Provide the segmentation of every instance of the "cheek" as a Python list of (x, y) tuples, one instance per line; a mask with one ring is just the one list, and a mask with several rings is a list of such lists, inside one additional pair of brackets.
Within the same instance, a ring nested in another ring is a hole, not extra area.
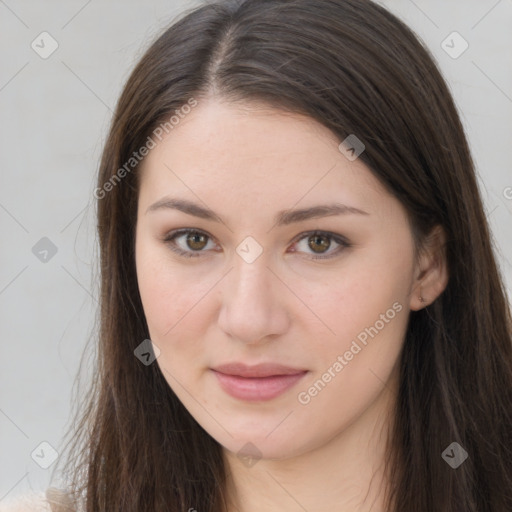
[(410, 283), (411, 263), (406, 253), (400, 256), (390, 254), (389, 257), (377, 256), (370, 254), (354, 257), (338, 270), (330, 274), (329, 279), (318, 286), (312, 286), (310, 281), (304, 279), (301, 283), (304, 287), (298, 290), (297, 294), (306, 297), (305, 301), (330, 329), (338, 343), (351, 339), (366, 328), (372, 325), (398, 301), (405, 311), (405, 305)]
[(188, 329), (198, 324), (190, 321), (195, 315), (201, 300), (211, 287), (208, 279), (203, 279), (192, 272), (184, 272), (183, 267), (176, 264), (159, 248), (147, 244), (145, 247), (140, 246), (136, 247), (137, 269), (137, 279), (145, 316), (153, 340), (167, 343), (171, 340), (177, 338), (182, 326), (186, 324)]
[[(309, 297), (311, 307), (331, 330), (320, 337), (310, 334), (318, 349), (318, 356), (313, 382), (331, 369), (324, 379), (329, 380), (333, 372), (336, 376), (328, 386), (331, 390), (353, 389), (358, 399), (367, 398), (381, 387), (379, 380), (386, 381), (399, 355), (407, 325), (408, 315), (407, 299), (412, 269), (412, 251), (405, 245), (384, 254), (384, 250), (368, 251), (357, 258), (351, 259), (322, 289), (318, 288)], [(340, 356), (345, 360), (333, 367)], [(321, 402), (331, 393), (325, 393)]]
[(190, 388), (191, 380), (195, 380), (195, 371), (199, 371), (204, 366), (202, 362), (205, 356), (203, 342), (204, 336), (205, 316), (200, 301), (207, 291), (199, 282), (177, 271), (166, 261), (141, 257), (137, 266), (140, 293), (150, 338), (159, 349), (160, 353), (156, 361), (169, 385), (183, 403), (187, 403), (187, 396), (183, 394), (182, 387)]
[(339, 282), (331, 289), (336, 290), (318, 311), (335, 334), (318, 337), (310, 336), (315, 345), (314, 370), (310, 379), (301, 386), (296, 397), (300, 408), (304, 407), (303, 418), (310, 431), (322, 431), (329, 435), (337, 431), (341, 425), (347, 425), (365, 411), (386, 387), (388, 383), (399, 357), (407, 324), (408, 310), (405, 306), (401, 282), (384, 280), (375, 282), (367, 273), (351, 273), (343, 282)]
[[(191, 285), (175, 277), (171, 279), (165, 279), (165, 277), (153, 275), (140, 284), (140, 291), (145, 315), (152, 338), (155, 342), (159, 341), (163, 344), (176, 343), (180, 340), (185, 341), (185, 337), (194, 338), (194, 332), (200, 332), (204, 323), (204, 317), (201, 313), (200, 302), (205, 293), (203, 287)], [(182, 286), (186, 287), (182, 292)]]

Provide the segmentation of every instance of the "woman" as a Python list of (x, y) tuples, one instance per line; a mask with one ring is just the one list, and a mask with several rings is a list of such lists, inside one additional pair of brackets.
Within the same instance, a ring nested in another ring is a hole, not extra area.
[(512, 353), (510, 309), (494, 256), (467, 140), (449, 91), (431, 56), (410, 29), (382, 7), (367, 0), (248, 0), (214, 2), (193, 10), (163, 33), (138, 63), (121, 95), (104, 151), (96, 191), (101, 258), (101, 324), (97, 373), (72, 440), (66, 468), (77, 511), (254, 511), (258, 510), (429, 511), (512, 511)]

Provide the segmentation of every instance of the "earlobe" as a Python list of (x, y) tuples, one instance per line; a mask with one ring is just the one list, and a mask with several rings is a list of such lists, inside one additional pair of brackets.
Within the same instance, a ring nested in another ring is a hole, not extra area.
[(448, 265), (446, 251), (446, 235), (443, 228), (439, 225), (436, 225), (426, 239), (422, 247), (417, 268), (417, 276), (412, 285), (410, 303), (410, 309), (415, 311), (423, 308), (433, 303), (441, 294), (447, 286), (449, 277), (448, 272)]

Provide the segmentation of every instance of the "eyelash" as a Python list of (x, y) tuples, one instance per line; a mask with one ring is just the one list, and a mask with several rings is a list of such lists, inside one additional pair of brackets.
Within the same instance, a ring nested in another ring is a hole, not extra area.
[[(180, 229), (178, 230), (172, 231), (163, 238), (163, 242), (169, 246), (171, 250), (181, 256), (188, 258), (201, 256), (201, 253), (206, 251), (185, 251), (176, 246), (174, 240), (182, 235), (195, 234), (205, 235), (209, 241), (213, 239), (206, 233), (196, 229)], [(342, 250), (342, 249), (351, 247), (351, 244), (341, 237), (340, 236), (330, 232), (316, 230), (305, 233), (293, 241), (293, 244), (297, 243), (306, 238), (317, 235), (325, 236), (330, 239), (339, 244), (339, 247), (335, 249), (331, 255), (327, 256), (310, 256), (310, 259), (317, 260), (326, 259), (330, 259), (337, 256)]]

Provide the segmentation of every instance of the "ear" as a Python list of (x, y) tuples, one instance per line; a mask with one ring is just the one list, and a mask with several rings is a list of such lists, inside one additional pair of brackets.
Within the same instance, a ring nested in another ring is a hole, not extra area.
[(420, 251), (414, 273), (415, 277), (411, 287), (410, 305), (410, 309), (416, 311), (434, 302), (446, 287), (449, 279), (446, 252), (445, 248), (446, 242), (446, 235), (443, 229), (440, 225), (436, 225), (426, 239)]

